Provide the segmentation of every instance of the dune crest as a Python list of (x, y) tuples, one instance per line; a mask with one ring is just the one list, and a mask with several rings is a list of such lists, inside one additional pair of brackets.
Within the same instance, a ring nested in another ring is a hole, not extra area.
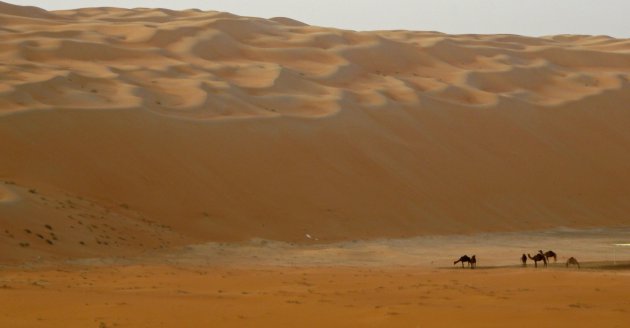
[(43, 9), (37, 7), (31, 6), (20, 6), (0, 1), (0, 15), (7, 16), (17, 16), (29, 18), (44, 19), (53, 19), (57, 17), (55, 15)]
[(583, 36), (558, 36), (539, 39), (507, 35), (468, 35), (454, 36), (428, 32), (389, 31), (357, 32), (311, 26), (286, 18), (261, 19), (237, 16), (225, 13), (188, 10), (93, 8), (53, 12), (3, 3), (0, 8), (4, 28), (10, 31), (1, 36), (3, 43), (0, 53), (3, 63), (2, 114), (33, 109), (109, 109), (116, 108), (145, 109), (169, 116), (203, 119), (288, 116), (319, 117), (333, 114), (344, 108), (388, 108), (392, 105), (422, 107), (422, 98), (473, 108), (501, 105), (501, 100), (516, 101), (538, 106), (558, 106), (601, 94), (609, 90), (625, 90), (629, 84), (630, 42), (611, 38)]

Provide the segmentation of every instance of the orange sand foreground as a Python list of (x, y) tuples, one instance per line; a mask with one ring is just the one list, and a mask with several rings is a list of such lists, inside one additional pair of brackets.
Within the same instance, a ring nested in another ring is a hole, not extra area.
[(0, 305), (0, 323), (5, 327), (335, 327), (532, 327), (626, 327), (630, 321), (630, 276), (627, 272), (605, 271), (578, 272), (574, 270), (550, 269), (539, 271), (520, 269), (445, 270), (407, 267), (403, 268), (302, 268), (292, 267), (238, 268), (158, 265), (154, 266), (137, 266), (3, 272)]
[[(194, 10), (94, 8), (52, 12), (0, 2), (0, 327), (570, 327), (627, 327), (630, 322), (630, 252), (611, 245), (630, 242), (630, 40), (598, 36), (447, 35), (435, 32), (391, 31), (360, 32), (312, 26), (286, 18), (265, 19)], [(560, 258), (548, 268), (518, 267), (521, 254), (554, 249)], [(464, 254), (477, 254), (480, 268), (474, 270), (453, 268), (452, 262)], [(563, 267), (569, 257), (577, 257), (584, 266), (581, 270)]]
[[(610, 241), (628, 235), (628, 231), (569, 231), (467, 236), (437, 236), (403, 240), (385, 240), (299, 246), (261, 240), (249, 243), (209, 243), (153, 252), (134, 258), (96, 258), (25, 264), (2, 268), (0, 274), (0, 326), (15, 327), (388, 327), (458, 327), (463, 324), (473, 327), (530, 327), (533, 319), (540, 327), (594, 327), (626, 327), (630, 319), (630, 251), (611, 252)], [(519, 249), (533, 249), (534, 245), (553, 245), (560, 257), (546, 268), (534, 268), (531, 262), (524, 268), (519, 263)], [(452, 265), (463, 249), (475, 252), (480, 260), (475, 270)], [(581, 258), (581, 269), (563, 265), (569, 254)]]

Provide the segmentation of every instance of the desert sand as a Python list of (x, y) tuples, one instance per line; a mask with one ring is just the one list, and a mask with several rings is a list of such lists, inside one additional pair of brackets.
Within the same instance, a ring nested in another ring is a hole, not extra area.
[(242, 327), (462, 327), (594, 327), (625, 327), (630, 317), (628, 296), (630, 277), (626, 274), (550, 270), (546, 272), (524, 272), (513, 269), (447, 271), (411, 269), (363, 268), (291, 268), (280, 270), (264, 268), (237, 268), (233, 269), (205, 267), (132, 266), (119, 268), (75, 269), (60, 271), (8, 272), (10, 283), (0, 291), (7, 296), (0, 299), (0, 321), (11, 327)]
[[(2, 268), (0, 285), (0, 322), (11, 327), (278, 327), (290, 326), (321, 327), (529, 327), (593, 327), (625, 327), (630, 317), (630, 251), (617, 255), (617, 263), (613, 264), (610, 243), (629, 234), (629, 229), (601, 230), (571, 230), (563, 229), (544, 232), (475, 234), (467, 236), (431, 236), (397, 240), (390, 239), (305, 245), (258, 240), (247, 243), (208, 243), (146, 253), (138, 257), (94, 258), (39, 263), (35, 262)], [(558, 262), (551, 262), (547, 268), (521, 267), (518, 259), (519, 251), (539, 245), (554, 245), (559, 256)], [(478, 267), (473, 270), (452, 264), (452, 255), (463, 249), (476, 252), (479, 257)], [(580, 254), (581, 268), (565, 267), (564, 262), (568, 256)]]
[[(325, 326), (433, 327), (472, 326), (594, 326), (624, 327), (630, 320), (628, 252), (611, 245), (630, 242), (630, 40), (603, 36), (563, 35), (535, 37), (512, 35), (449, 35), (437, 32), (395, 31), (360, 32), (308, 25), (285, 17), (265, 19), (211, 11), (189, 10), (97, 8), (51, 11), (0, 2), (0, 317), (0, 327), (170, 327), (214, 325), (230, 327)], [(540, 249), (557, 251), (561, 257), (547, 269), (520, 268), (519, 256)], [(451, 262), (466, 253), (480, 258), (478, 270), (455, 269)], [(578, 257), (584, 269), (564, 268), (568, 256)]]

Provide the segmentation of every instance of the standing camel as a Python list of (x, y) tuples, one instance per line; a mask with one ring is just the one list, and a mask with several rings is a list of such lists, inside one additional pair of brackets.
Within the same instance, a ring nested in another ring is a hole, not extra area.
[(554, 259), (554, 263), (557, 262), (557, 254), (551, 250), (548, 251), (543, 254), (548, 262), (551, 257), (555, 258)]
[(467, 262), (470, 267), (471, 263), (471, 258), (466, 255), (463, 256), (462, 256), (456, 261), (454, 261), (454, 265), (458, 263), (459, 262), (461, 262), (462, 268), (464, 268), (464, 262)]
[(471, 268), (472, 269), (476, 268), (476, 262), (477, 264), (476, 255), (473, 255), (470, 260)]
[(529, 258), (530, 259), (534, 261), (536, 269), (537, 267), (537, 262), (539, 261), (543, 261), (545, 267), (547, 267), (547, 261), (542, 251), (538, 251), (540, 252), (533, 257), (528, 253), (527, 255)]
[(580, 265), (578, 261), (573, 257), (571, 257), (567, 260), (566, 265), (567, 269), (569, 266), (570, 265), (576, 265), (580, 270)]

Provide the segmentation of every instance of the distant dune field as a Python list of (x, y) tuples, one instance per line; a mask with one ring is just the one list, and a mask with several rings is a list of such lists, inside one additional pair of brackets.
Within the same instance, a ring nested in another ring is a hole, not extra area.
[(124, 255), (145, 250), (206, 241), (241, 241), (257, 238), (294, 242), (414, 237), (419, 235), (534, 230), (556, 227), (607, 227), (629, 225), (630, 197), (630, 40), (598, 36), (565, 35), (536, 38), (511, 35), (449, 35), (433, 32), (391, 31), (359, 32), (311, 26), (286, 18), (260, 19), (217, 12), (100, 8), (48, 12), (41, 9), (0, 3), (0, 204), (0, 258), (11, 259), (47, 255), (61, 256)]

